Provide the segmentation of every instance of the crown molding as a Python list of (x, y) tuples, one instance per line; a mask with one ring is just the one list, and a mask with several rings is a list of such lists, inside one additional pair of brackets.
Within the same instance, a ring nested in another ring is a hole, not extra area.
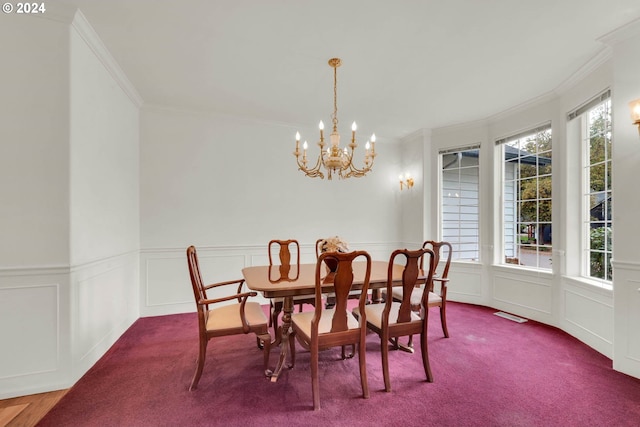
[(557, 86), (557, 87), (552, 91), (558, 95), (562, 95), (582, 81), (589, 75), (608, 62), (612, 57), (612, 49), (605, 45), (604, 47), (568, 78)]
[(143, 104), (143, 100), (139, 93), (107, 49), (94, 29), (81, 11), (76, 9), (71, 25), (94, 53), (106, 69), (133, 103), (136, 107), (140, 108)]
[(78, 9), (77, 7), (63, 2), (45, 2), (46, 11), (44, 13), (32, 14), (24, 14), (26, 16), (39, 19), (43, 19), (67, 24), (71, 24)]
[(422, 142), (431, 138), (432, 133), (432, 129), (428, 128), (421, 128), (402, 137), (397, 139), (396, 143), (401, 144), (409, 143), (413, 141), (418, 139)]
[(604, 35), (597, 39), (599, 41), (610, 46), (612, 46), (628, 39), (636, 36), (640, 36), (640, 17)]

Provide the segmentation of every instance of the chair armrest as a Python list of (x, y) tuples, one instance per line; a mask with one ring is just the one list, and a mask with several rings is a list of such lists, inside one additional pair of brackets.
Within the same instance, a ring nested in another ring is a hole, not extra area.
[(244, 279), (236, 279), (238, 280), (234, 280), (228, 281), (215, 283), (204, 286), (205, 290), (221, 286), (223, 286), (238, 283), (240, 288), (244, 282)]
[(206, 299), (197, 301), (200, 304), (207, 305), (230, 300), (238, 299), (240, 306), (240, 315), (244, 334), (250, 333), (250, 326), (246, 320), (245, 309), (245, 305), (248, 298), (251, 297), (257, 296), (257, 292), (251, 291), (252, 292), (247, 292), (214, 299)]
[(243, 285), (245, 281), (244, 279), (236, 279), (238, 280), (233, 280), (229, 281), (214, 283), (203, 287), (205, 291), (212, 288), (229, 285), (236, 284), (237, 282), (238, 286), (236, 292), (237, 295), (234, 297), (238, 299), (238, 303), (242, 303), (240, 294), (242, 290)]
[(230, 295), (223, 297), (212, 299), (202, 299), (198, 301), (198, 304), (213, 304), (217, 303), (231, 300), (236, 299), (242, 299), (246, 300), (249, 297), (253, 297), (257, 296), (257, 292), (253, 291), (238, 294)]

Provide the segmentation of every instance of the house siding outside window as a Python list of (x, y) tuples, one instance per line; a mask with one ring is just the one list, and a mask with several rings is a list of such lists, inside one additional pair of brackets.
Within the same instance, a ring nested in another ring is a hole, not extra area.
[(447, 241), (452, 244), (452, 259), (458, 260), (479, 261), (479, 145), (465, 148), (444, 151), (440, 153), (441, 175), (441, 187), (440, 191), (441, 197), (441, 232), (442, 240)]

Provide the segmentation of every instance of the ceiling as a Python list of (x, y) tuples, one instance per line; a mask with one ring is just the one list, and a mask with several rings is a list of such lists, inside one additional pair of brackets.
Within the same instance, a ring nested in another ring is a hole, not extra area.
[(338, 114), (340, 131), (345, 135), (354, 119), (363, 133), (376, 132), (379, 142), (395, 140), (420, 129), (439, 127), (486, 118), (554, 90), (606, 48), (597, 38), (640, 17), (640, 0), (321, 0), (66, 0), (79, 7), (147, 104), (239, 115), (298, 126), (312, 127), (321, 119), (328, 125), (333, 107), (333, 71), (326, 62), (334, 56), (343, 59), (338, 72)]

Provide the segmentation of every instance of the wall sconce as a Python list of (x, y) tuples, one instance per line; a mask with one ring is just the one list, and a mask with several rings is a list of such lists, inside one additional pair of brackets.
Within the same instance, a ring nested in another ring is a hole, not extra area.
[(640, 99), (637, 99), (629, 103), (629, 106), (631, 110), (631, 117), (633, 121), (634, 124), (638, 126), (639, 133), (640, 135)]
[(403, 176), (401, 173), (399, 176), (399, 180), (401, 192), (405, 187), (408, 189), (412, 188), (414, 184), (414, 179), (410, 176), (409, 172)]

